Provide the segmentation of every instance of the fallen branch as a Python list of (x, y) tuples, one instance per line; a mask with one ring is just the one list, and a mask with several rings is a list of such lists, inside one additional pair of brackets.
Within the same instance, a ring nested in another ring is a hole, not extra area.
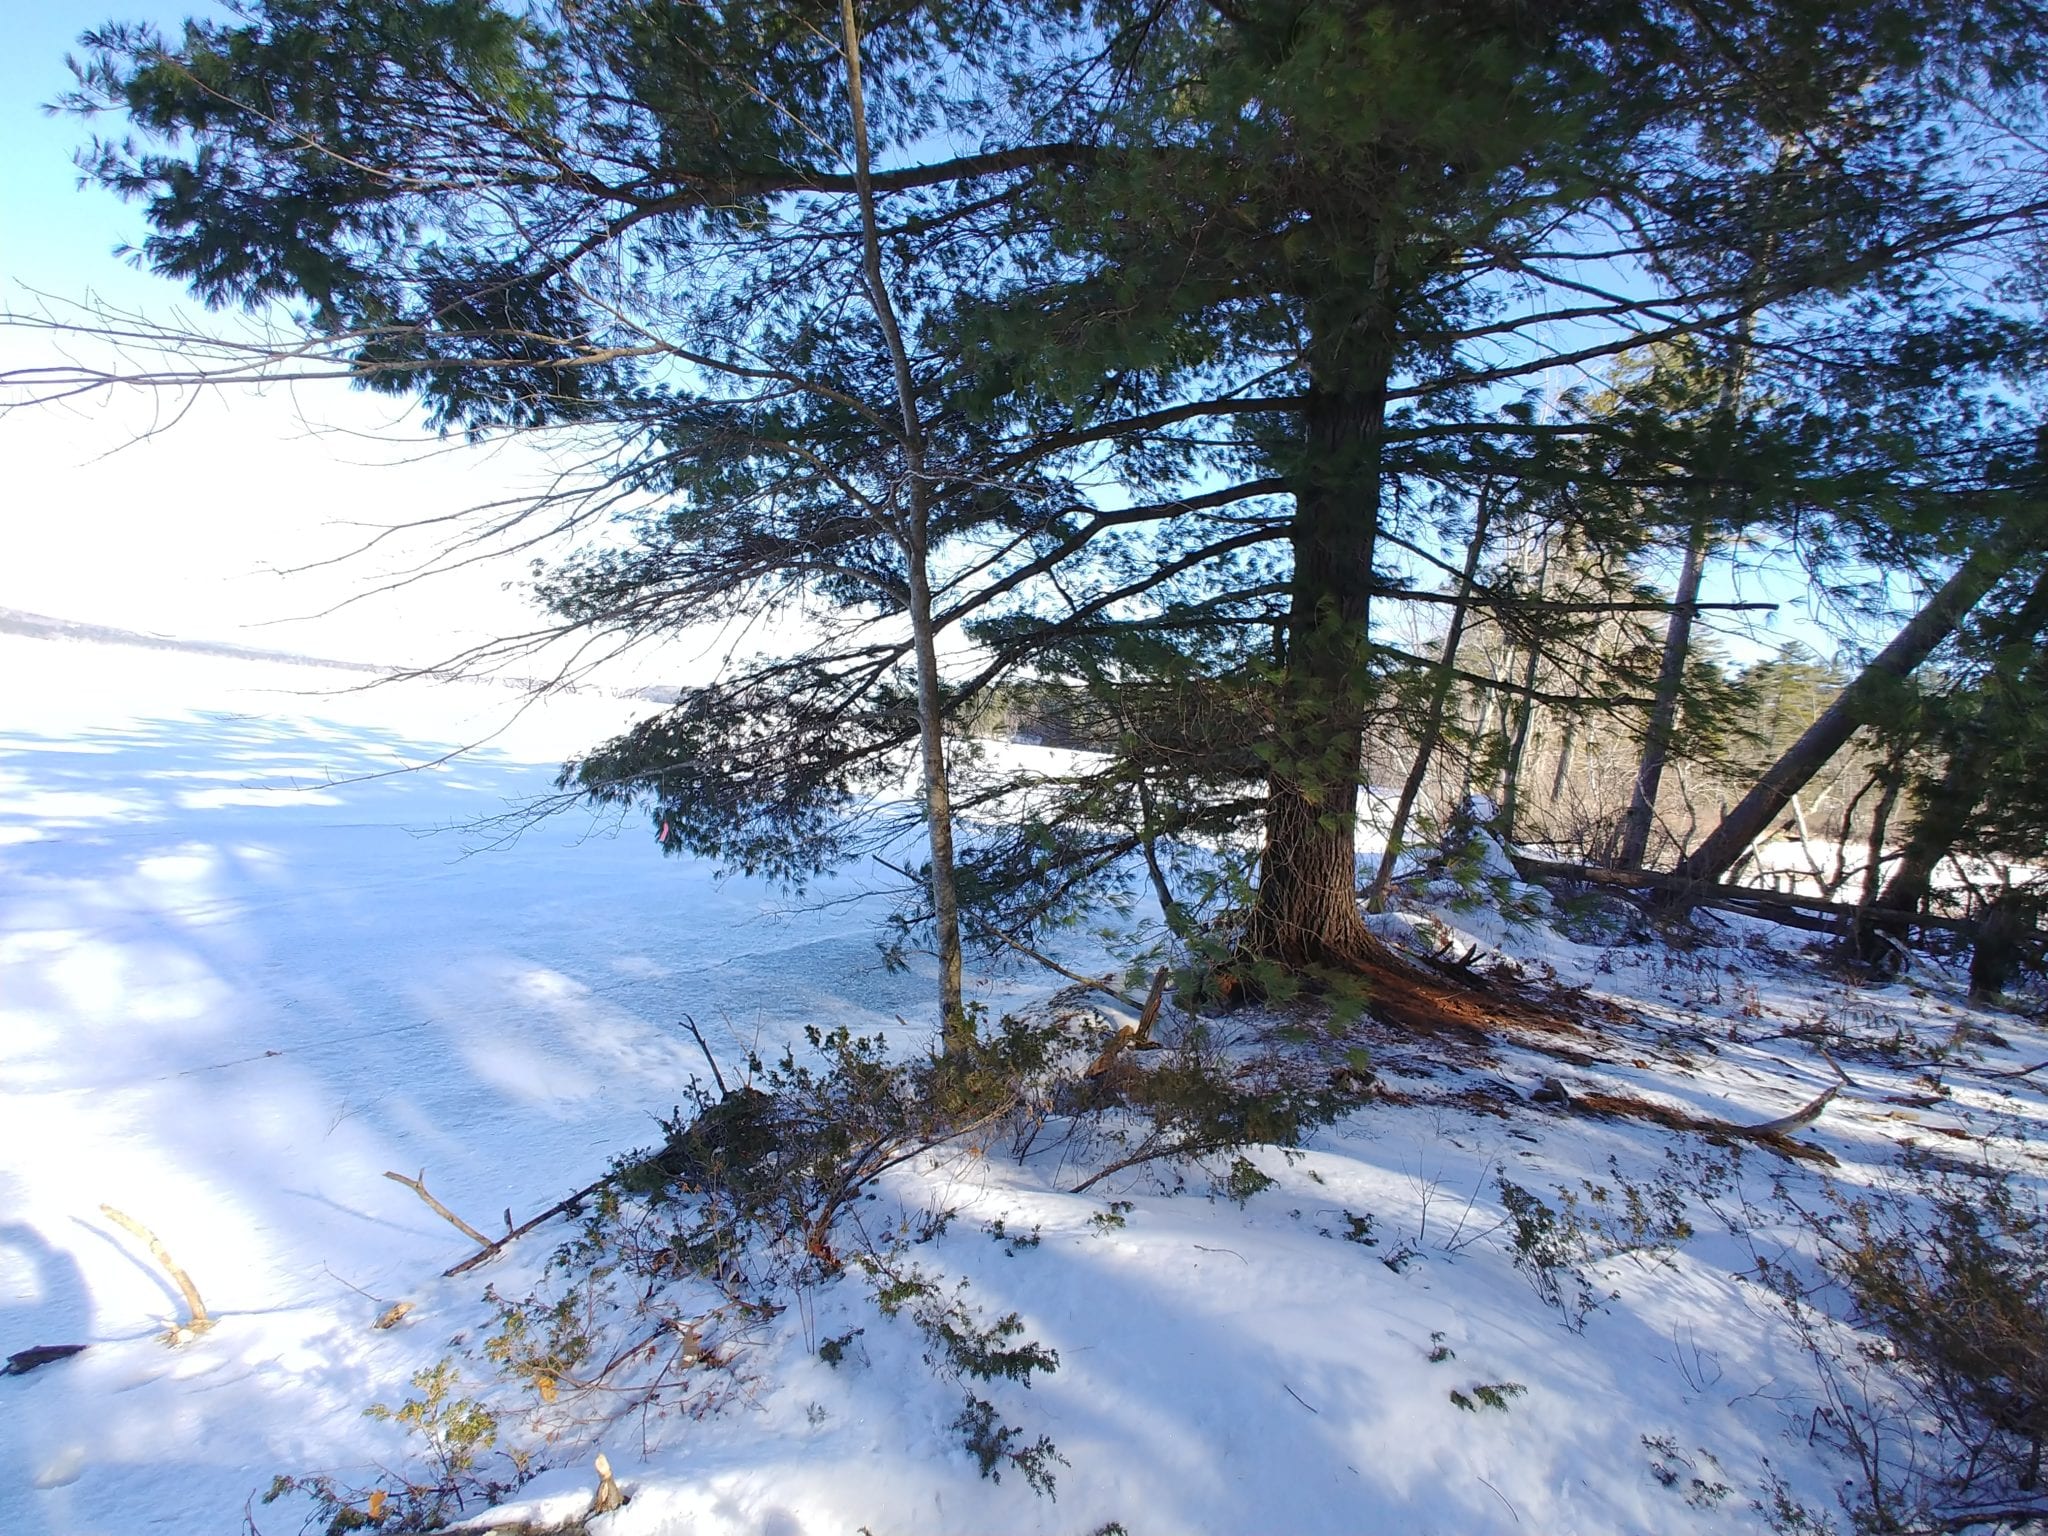
[(491, 1240), (454, 1213), (429, 1192), (424, 1185), (424, 1168), (417, 1178), (409, 1178), (396, 1172), (386, 1171), (383, 1176), (413, 1190), (433, 1211), (480, 1245), (489, 1245)]
[(608, 1174), (545, 1210), (497, 1240), (489, 1240), (473, 1233), (483, 1245), (480, 1251), (443, 1272), (443, 1278), (452, 1278), (486, 1262), (512, 1242), (555, 1216), (572, 1210), (613, 1180), (614, 1175)]
[(1571, 1095), (1569, 1105), (1580, 1113), (1642, 1121), (1693, 1134), (1750, 1139), (1784, 1156), (1833, 1165), (1838, 1161), (1823, 1147), (1792, 1139), (1791, 1133), (1812, 1125), (1840, 1090), (1839, 1083), (1793, 1114), (1759, 1124), (1745, 1124), (1699, 1116), (1668, 1104), (1627, 1095), (1596, 1092)]
[(1980, 1075), (2002, 1079), (2024, 1077), (2048, 1067), (2048, 1059), (2016, 1070), (1984, 1071)]
[(1841, 1089), (1842, 1084), (1833, 1084), (1808, 1104), (1792, 1114), (1762, 1124), (1746, 1125), (1711, 1120), (1704, 1122), (1707, 1127), (1722, 1134), (1746, 1137), (1775, 1137), (1788, 1135), (1807, 1128), (1816, 1122)]
[(144, 1242), (181, 1291), (189, 1313), (188, 1322), (173, 1328), (168, 1336), (168, 1342), (181, 1342), (180, 1336), (196, 1336), (212, 1329), (215, 1321), (208, 1313), (196, 1286), (184, 1269), (175, 1262), (156, 1235), (133, 1218), (103, 1202), (100, 1208), (105, 1216)]

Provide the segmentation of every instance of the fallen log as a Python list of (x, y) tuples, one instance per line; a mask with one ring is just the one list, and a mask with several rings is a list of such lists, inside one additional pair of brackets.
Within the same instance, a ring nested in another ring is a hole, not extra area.
[[(1616, 870), (1544, 859), (1510, 851), (1509, 858), (1523, 880), (1562, 879), (1620, 889), (1681, 892), (1698, 904), (1724, 905), (1734, 903), (1794, 913), (1809, 913), (1973, 934), (1976, 920), (1861, 906), (1857, 904), (1747, 886), (1695, 880), (1674, 873), (1646, 870)], [(1775, 920), (1791, 921), (1774, 910), (1751, 915), (1769, 915)]]
[(1759, 1124), (1744, 1124), (1695, 1114), (1671, 1105), (1626, 1094), (1598, 1092), (1570, 1095), (1564, 1107), (1579, 1113), (1641, 1121), (1674, 1130), (1713, 1137), (1746, 1139), (1786, 1157), (1832, 1165), (1837, 1159), (1823, 1147), (1793, 1139), (1791, 1132), (1813, 1125), (1839, 1090), (1838, 1084), (1791, 1115)]
[(1760, 1124), (1738, 1124), (1733, 1122), (1709, 1120), (1704, 1123), (1720, 1134), (1749, 1138), (1770, 1138), (1788, 1135), (1807, 1128), (1816, 1122), (1839, 1092), (1842, 1084), (1830, 1086), (1814, 1100), (1792, 1114)]

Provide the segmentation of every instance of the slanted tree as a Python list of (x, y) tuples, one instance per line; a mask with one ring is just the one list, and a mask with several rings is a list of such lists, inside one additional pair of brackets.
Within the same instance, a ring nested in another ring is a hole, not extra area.
[(1806, 730), (1766, 770), (1707, 838), (1678, 864), (1678, 873), (1694, 880), (1713, 880), (1730, 868), (1789, 805), (1793, 796), (1845, 745), (1860, 726), (1871, 721), (1888, 690), (1919, 667), (1952, 634), (1976, 604), (2007, 578), (2039, 532), (2022, 532), (2033, 520), (2032, 508), (2020, 507), (2021, 521), (1978, 546), (1932, 594), (1886, 646), (1879, 650)]
[(2042, 790), (2039, 766), (2048, 735), (2048, 573), (2038, 569), (2031, 582), (2015, 580), (2005, 601), (1990, 601), (1962, 643), (1962, 655), (1948, 688), (1928, 702), (1917, 744), (1935, 762), (1913, 782), (1914, 818), (1896, 866), (1876, 903), (1887, 912), (1912, 912), (1930, 907), (1936, 867), (1959, 852), (1996, 860), (2029, 861), (2048, 838), (2048, 797)]

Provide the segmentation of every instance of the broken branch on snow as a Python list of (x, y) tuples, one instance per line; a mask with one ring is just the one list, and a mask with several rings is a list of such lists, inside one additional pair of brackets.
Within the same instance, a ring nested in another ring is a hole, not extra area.
[(183, 1295), (189, 1314), (186, 1322), (172, 1327), (165, 1340), (174, 1344), (211, 1330), (215, 1321), (208, 1313), (198, 1290), (188, 1273), (174, 1261), (158, 1237), (134, 1218), (104, 1203), (99, 1207), (105, 1216), (144, 1242), (153, 1256), (168, 1273)]

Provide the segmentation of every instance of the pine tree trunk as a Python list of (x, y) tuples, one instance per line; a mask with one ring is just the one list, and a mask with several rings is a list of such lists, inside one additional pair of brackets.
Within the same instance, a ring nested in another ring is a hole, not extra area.
[(1889, 910), (1921, 910), (1931, 892), (1932, 873), (1966, 829), (1981, 797), (1983, 783), (1976, 742), (1951, 755), (1941, 780), (1929, 786), (1920, 804), (1911, 833), (1891, 877), (1884, 884), (1878, 905)]
[(1680, 863), (1678, 873), (1693, 881), (1718, 879), (1786, 808), (1792, 795), (1805, 785), (1848, 740), (1885, 687), (1915, 670), (2008, 570), (2012, 556), (2004, 545), (1996, 542), (1975, 552), (1767, 771), (1698, 849)]
[[(1522, 772), (1530, 744), (1538, 705), (1534, 695), (1544, 657), (1543, 646), (1532, 637), (1521, 683), (1523, 690), (1514, 732), (1509, 744), (1503, 779), (1501, 803), (1496, 820), (1496, 832), (1503, 843), (1512, 843), (1519, 814)], [(1536, 599), (1541, 603), (1547, 579), (1549, 556), (1547, 550), (1539, 570), (1536, 588)]]
[(1709, 518), (1702, 512), (1692, 524), (1676, 590), (1644, 742), (1616, 860), (1618, 868), (1639, 869), (1646, 857), (1661, 781), (1673, 741), (1698, 592), (1709, 543)]
[(948, 1051), (973, 1042), (974, 1031), (964, 1005), (964, 961), (958, 907), (949, 772), (946, 757), (942, 703), (926, 559), (922, 548), (910, 562), (910, 588), (914, 645), (917, 659), (917, 690), (926, 815), (930, 846), (930, 883), (938, 963), (943, 1042)]
[(1483, 553), (1493, 509), (1492, 487), (1483, 487), (1477, 505), (1474, 530), (1458, 586), (1437, 675), (1433, 682), (1425, 722), (1413, 761), (1398, 798), (1382, 856), (1365, 898), (1368, 911), (1382, 911), (1412, 813), (1440, 738), (1444, 713), (1455, 681), (1455, 666), (1477, 568)]
[(1363, 925), (1357, 895), (1356, 830), (1368, 649), (1369, 595), (1383, 480), (1381, 456), (1392, 345), (1384, 316), (1375, 325), (1353, 323), (1354, 343), (1312, 373), (1305, 409), (1304, 455), (1296, 476), (1287, 666), (1277, 704), (1258, 891), (1243, 943), (1251, 956), (1295, 968), (1350, 967), (1386, 952)]
[(948, 1051), (973, 1042), (974, 1032), (964, 1004), (964, 965), (959, 921), (949, 777), (945, 754), (943, 706), (929, 576), (930, 486), (925, 459), (926, 446), (909, 359), (882, 264), (881, 245), (872, 190), (859, 35), (853, 0), (841, 0), (840, 10), (863, 237), (863, 268), (869, 300), (889, 352), (902, 427), (907, 506), (886, 524), (905, 557), (914, 655), (926, 818), (930, 845), (929, 876), (939, 973), (942, 1040)]

